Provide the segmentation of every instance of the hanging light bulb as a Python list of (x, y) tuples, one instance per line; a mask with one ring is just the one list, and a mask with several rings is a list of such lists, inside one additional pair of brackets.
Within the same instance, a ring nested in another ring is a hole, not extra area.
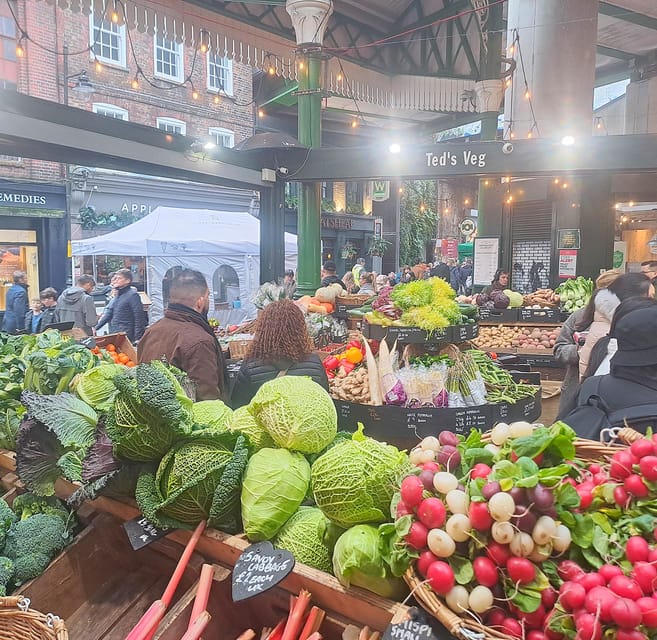
[(351, 128), (356, 128), (358, 125), (358, 121), (356, 120), (352, 120), (351, 124)]
[(202, 42), (200, 46), (200, 49), (202, 53), (206, 53), (208, 51), (208, 47), (206, 43), (204, 42)]
[(444, 212), (444, 214), (449, 214), (450, 210), (448, 207), (445, 207)]
[(192, 96), (193, 100), (198, 100), (199, 98), (199, 94), (197, 90), (193, 89), (192, 92)]
[(511, 86), (512, 82), (511, 78), (507, 78), (505, 85), (507, 88)]
[(275, 68), (272, 66), (270, 66), (268, 70), (269, 75), (273, 76), (274, 74), (275, 76)]
[(214, 104), (219, 104), (220, 102), (220, 97), (216, 95), (215, 95), (213, 99)]
[(298, 68), (299, 70), (303, 70), (305, 65), (303, 61), (300, 61), (298, 64)]
[(484, 186), (489, 186), (489, 180), (484, 180)]
[(425, 205), (423, 204), (421, 204), (419, 208), (420, 211), (423, 212), (425, 211)]
[(533, 137), (532, 131), (530, 130), (527, 135), (527, 138), (530, 139)]
[(263, 118), (265, 115), (265, 114), (264, 110), (260, 109), (258, 111), (258, 116), (259, 118)]
[(139, 84), (138, 75), (137, 73), (133, 79), (132, 78), (131, 85), (132, 89), (135, 90), (139, 89)]
[(21, 58), (25, 56), (25, 50), (23, 44), (23, 37), (21, 37), (17, 44), (15, 49), (15, 53), (17, 58)]
[(524, 98), (528, 100), (531, 96), (529, 89), (527, 88), (524, 94)]
[(119, 21), (120, 17), (117, 11), (115, 9), (111, 14), (111, 22), (115, 24), (117, 24)]
[(513, 56), (515, 52), (515, 48), (514, 44), (511, 44), (508, 48), (508, 52), (509, 56)]
[(340, 71), (337, 76), (337, 81), (340, 82), (343, 80), (343, 75)]
[(97, 73), (101, 73), (103, 70), (103, 65), (96, 59), (94, 64), (95, 70)]

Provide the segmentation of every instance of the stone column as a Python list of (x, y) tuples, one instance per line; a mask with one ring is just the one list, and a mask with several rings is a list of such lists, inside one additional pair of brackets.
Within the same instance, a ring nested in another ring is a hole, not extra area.
[[(298, 138), (301, 143), (311, 148), (321, 146), (321, 112), (322, 90), (320, 85), (322, 62), (321, 49), (326, 26), (333, 9), (331, 0), (287, 0), (286, 9), (291, 18), (295, 31), (297, 42), (298, 110)], [(303, 183), (300, 194), (298, 210), (298, 251), (297, 296), (312, 295), (320, 283), (321, 247), (321, 183)]]

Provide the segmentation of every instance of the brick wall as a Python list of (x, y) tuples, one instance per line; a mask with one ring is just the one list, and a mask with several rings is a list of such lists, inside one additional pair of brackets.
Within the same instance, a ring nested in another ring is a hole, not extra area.
[[(130, 86), (138, 66), (126, 42), (126, 67), (122, 68), (103, 65), (100, 71), (96, 69), (89, 51), (83, 51), (90, 45), (90, 22), (88, 16), (63, 10), (47, 3), (34, 0), (18, 0), (15, 5), (19, 21), (31, 38), (51, 51), (46, 51), (31, 43), (25, 43), (26, 56), (18, 61), (18, 92), (62, 103), (65, 72), (63, 57), (52, 53), (68, 46), (68, 75), (86, 71), (96, 90), (93, 94), (81, 96), (69, 89), (69, 105), (92, 111), (93, 102), (109, 104), (128, 110), (129, 121), (155, 127), (157, 117), (175, 118), (186, 123), (186, 135), (198, 138), (208, 137), (208, 129), (214, 127), (233, 130), (236, 144), (253, 133), (254, 111), (252, 100), (252, 68), (240, 63), (233, 63), (233, 96), (222, 96), (215, 102), (216, 93), (207, 90), (207, 62), (205, 53), (197, 52), (192, 74), (192, 82), (199, 95), (198, 100), (193, 100), (191, 86), (176, 86), (165, 81), (154, 81), (167, 89), (154, 89), (142, 77), (137, 91)], [(56, 163), (25, 159), (20, 164), (0, 162), (0, 178), (57, 181), (64, 179), (63, 167)], [(131, 35), (137, 62), (149, 80), (154, 78), (154, 40), (152, 36), (132, 30)], [(185, 46), (183, 54), (184, 76), (190, 73), (195, 54), (194, 47)], [(198, 9), (206, 16), (208, 29), (212, 29), (213, 13)], [(177, 0), (171, 0), (169, 8), (175, 15)], [(74, 81), (69, 79), (69, 88)]]
[(512, 249), (512, 267), (511, 282), (513, 290), (523, 293), (529, 293), (538, 287), (531, 286), (531, 278), (532, 268), (538, 263), (542, 263), (544, 268), (537, 270), (541, 288), (549, 286), (549, 279), (551, 255), (551, 242), (548, 240), (542, 241), (530, 241), (524, 240), (514, 242)]

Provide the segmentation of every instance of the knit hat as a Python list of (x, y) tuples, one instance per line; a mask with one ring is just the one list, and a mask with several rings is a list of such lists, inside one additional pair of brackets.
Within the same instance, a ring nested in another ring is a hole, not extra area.
[(647, 307), (649, 308), (638, 309), (629, 313), (617, 322), (612, 336), (617, 342), (617, 352), (612, 358), (610, 364), (614, 366), (639, 367), (657, 365), (657, 307)]
[(620, 271), (612, 269), (602, 272), (598, 277), (595, 282), (595, 288), (600, 289), (607, 288), (617, 277), (621, 275)]

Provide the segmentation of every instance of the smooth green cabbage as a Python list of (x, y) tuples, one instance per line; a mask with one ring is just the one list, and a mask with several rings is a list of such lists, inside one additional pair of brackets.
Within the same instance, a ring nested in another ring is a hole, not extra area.
[(337, 413), (331, 397), (321, 386), (308, 377), (296, 376), (284, 376), (270, 381), (261, 386), (249, 405), (249, 410), (255, 418), (268, 432), (277, 445), (287, 449), (311, 454), (320, 452), (335, 438), (337, 431)]
[(192, 406), (192, 414), (195, 422), (210, 427), (212, 431), (217, 431), (222, 432), (227, 430), (232, 418), (233, 411), (221, 400), (208, 400), (194, 403)]
[(242, 517), (245, 532), (249, 540), (254, 541), (270, 540), (297, 510), (303, 501), (309, 486), (310, 478), (310, 465), (302, 455), (282, 449), (265, 448), (254, 454), (249, 461), (243, 481), (241, 497)]
[(114, 377), (126, 369), (123, 365), (108, 363), (101, 363), (96, 367), (76, 376), (72, 385), (75, 393), (78, 397), (97, 411), (105, 411), (111, 406), (117, 393), (117, 390), (113, 382)]
[(285, 549), (291, 552), (297, 561), (328, 573), (332, 573), (332, 551), (337, 538), (343, 531), (331, 523), (317, 507), (301, 506), (282, 527), (273, 542), (276, 548)]
[(403, 579), (392, 576), (391, 572), (381, 553), (381, 543), (377, 527), (369, 525), (356, 525), (341, 535), (335, 546), (333, 554), (333, 566), (334, 574), (344, 586), (358, 586), (373, 592), (383, 597), (395, 600), (402, 600), (408, 592)]
[(509, 299), (509, 308), (518, 308), (523, 306), (524, 302), (522, 294), (511, 290), (504, 290), (503, 292)]
[(228, 428), (232, 432), (236, 432), (244, 434), (249, 442), (251, 450), (254, 452), (264, 448), (275, 448), (276, 445), (269, 434), (255, 419), (246, 406), (243, 406), (233, 411), (231, 422)]
[(395, 489), (408, 468), (407, 454), (394, 447), (365, 436), (363, 432), (363, 426), (359, 425), (358, 431), (352, 435), (352, 439), (339, 442), (316, 460), (313, 464), (311, 477), (313, 495), (317, 505), (331, 521), (345, 528), (356, 524), (385, 522), (390, 516), (390, 504)]

